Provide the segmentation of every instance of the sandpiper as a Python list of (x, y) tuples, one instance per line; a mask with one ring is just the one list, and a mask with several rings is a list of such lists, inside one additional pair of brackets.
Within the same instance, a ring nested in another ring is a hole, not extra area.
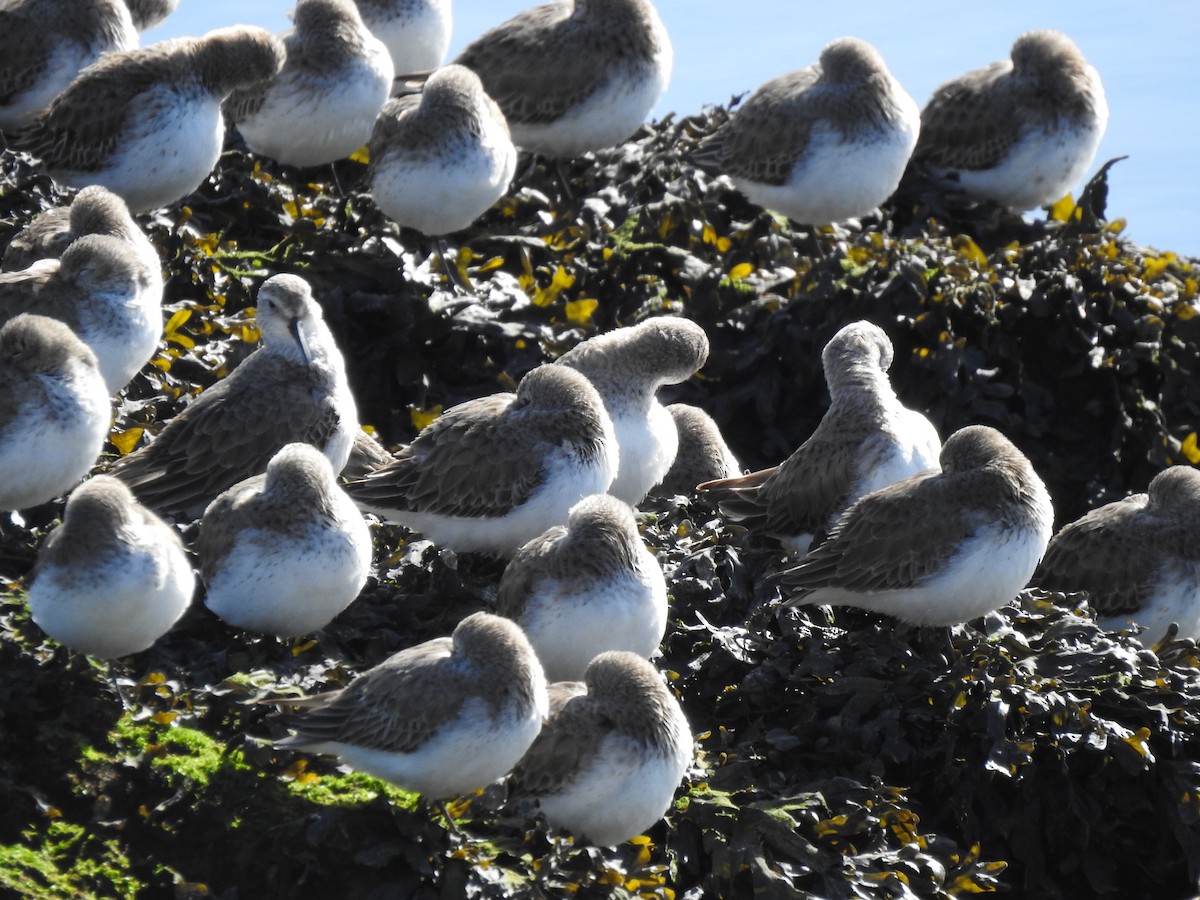
[(516, 153), (502, 112), (493, 100), (486, 95), (478, 77), (470, 69), (451, 64), (432, 73), (419, 94), (409, 94), (390, 100), (381, 112), (370, 140), (370, 195), (381, 211), (397, 223), (435, 237), (466, 228), (506, 193), (515, 170)]
[(404, 75), (431, 71), (443, 63), (450, 44), (452, 23), (451, 0), (356, 0), (362, 19), (367, 26), (387, 47), (397, 74)]
[(86, 69), (27, 127), (6, 135), (14, 145), (41, 159), (55, 182), (76, 187), (100, 183), (121, 196), (133, 212), (140, 212), (172, 203), (196, 190), (215, 165), (224, 142), (223, 100), (237, 87), (251, 86), (276, 75), (284, 61), (283, 44), (266, 30), (243, 25), (213, 31), (202, 37), (169, 40), (141, 49), (110, 53)]
[(9, 0), (0, 6), (0, 129), (7, 132), (28, 124), (86, 67), (97, 61), (104, 52), (130, 50), (138, 46), (138, 35), (128, 7), (120, 0)]
[(321, 629), (357, 597), (369, 576), (373, 549), (369, 529), (360, 512), (337, 482), (328, 458), (310, 444), (292, 443), (279, 450), (267, 465), (266, 472), (233, 485), (208, 506), (202, 518), (196, 548), (201, 575), (206, 587), (205, 606), (233, 627), (289, 639)]
[(710, 345), (702, 328), (687, 318), (659, 317), (592, 337), (565, 353), (555, 364), (572, 368), (587, 376), (599, 392), (612, 419), (620, 451), (620, 463), (617, 476), (608, 492), (634, 506), (641, 502), (652, 487), (663, 479), (675, 458), (679, 437), (674, 421), (655, 395), (660, 386), (681, 382), (692, 376), (706, 361)]
[(446, 411), (397, 454), (395, 461), (345, 485), (360, 507), (396, 522), (454, 550), (509, 554), (553, 525), (565, 522), (572, 507), (587, 495), (605, 492), (617, 472), (618, 450), (611, 421), (595, 388), (582, 375), (559, 366), (541, 366), (522, 377), (515, 394), (505, 393), (470, 400)]
[(125, 0), (133, 21), (134, 26), (139, 32), (155, 27), (168, 17), (178, 6), (180, 0)]
[(647, 659), (657, 650), (665, 631), (667, 612), (666, 584), (660, 564), (641, 540), (633, 510), (621, 500), (603, 493), (585, 498), (572, 508), (565, 526), (554, 526), (522, 547), (506, 567), (498, 588), (497, 611), (523, 627), (550, 681), (581, 680), (592, 658), (607, 650), (627, 650)]
[(217, 495), (241, 480), (264, 471), (273, 455), (285, 444), (300, 440), (321, 448), (337, 473), (346, 464), (357, 427), (357, 411), (346, 378), (343, 359), (307, 282), (298, 276), (286, 274), (269, 277), (259, 289), (256, 321), (262, 333), (262, 345), (227, 376), (203, 392), (166, 425), (149, 445), (116, 462), (111, 473), (125, 481), (144, 503), (159, 512), (195, 519)]
[(90, 656), (108, 659), (139, 652), (149, 647), (170, 629), (190, 604), (196, 579), (178, 533), (136, 502), (126, 485), (110, 477), (98, 475), (78, 486), (67, 500), (61, 524), (49, 534), (39, 552), (28, 590), (28, 603), (33, 620), (56, 641)]
[(22, 271), (0, 274), (0, 319), (7, 319), (21, 312), (31, 312), (64, 321), (96, 353), (103, 376), (111, 394), (120, 392), (154, 354), (163, 330), (161, 269), (148, 267), (134, 246), (121, 239), (93, 233), (74, 240), (59, 260), (40, 260)]
[(915, 101), (890, 74), (881, 55), (870, 43), (848, 36), (827, 44), (816, 64), (766, 81), (741, 103), (726, 123), (699, 146), (697, 161), (728, 174), (738, 189), (756, 204), (807, 225), (827, 225), (870, 213), (895, 191), (916, 144), (921, 117)]
[(969, 426), (952, 434), (941, 451), (941, 471), (918, 474), (862, 497), (838, 518), (826, 541), (811, 551), (801, 564), (771, 577), (784, 588), (785, 604), (849, 605), (888, 614), (915, 625), (941, 626), (963, 623), (1009, 603), (1028, 582), (1051, 537), (1053, 512), (1048, 492), (1025, 456), (999, 432), (987, 426)]
[(365, 27), (353, 0), (298, 0), (294, 13), (294, 29), (283, 37), (287, 60), (274, 79), (234, 91), (222, 107), (226, 117), (236, 125), (250, 151), (288, 165), (307, 167), (327, 164), (349, 156), (367, 143), (379, 112), (390, 94), (394, 73), (386, 46)]
[(463, 619), (450, 637), (437, 638), (401, 651), (363, 674), (341, 690), (298, 700), (282, 698), (272, 703), (302, 708), (287, 724), (296, 734), (277, 743), (275, 747), (335, 755), (347, 766), (394, 783), (434, 800), (464, 795), (506, 776), (534, 740), (548, 711), (546, 683), (535, 653), (519, 627), (504, 618), (480, 612)]
[(120, 239), (130, 245), (145, 265), (160, 294), (162, 286), (162, 263), (156, 249), (131, 215), (123, 200), (102, 186), (94, 185), (81, 189), (68, 206), (49, 209), (40, 214), (13, 238), (4, 252), (1, 270), (16, 271), (26, 268), (39, 259), (59, 258), (77, 238), (91, 234), (101, 234)]
[(87, 474), (103, 450), (112, 415), (110, 396), (94, 352), (62, 322), (41, 316), (24, 314), (14, 318), (0, 328), (0, 510), (14, 510), (37, 506), (65, 493)]
[(1136, 494), (1093, 510), (1080, 519), (1063, 527), (1052, 539), (1031, 583), (1054, 591), (1085, 591), (1102, 627), (1118, 630), (1133, 622), (1142, 626), (1147, 644), (1162, 640), (1172, 622), (1178, 625), (1179, 637), (1200, 640), (1200, 556), (1194, 539), (1200, 524), (1200, 471), (1184, 466), (1173, 466), (1156, 475), (1149, 485), (1148, 494)]
[(1018, 212), (1048, 205), (1060, 199), (1078, 183), (1090, 166), (1107, 125), (1108, 108), (1099, 75), (1069, 38), (1056, 31), (1040, 30), (1022, 34), (1013, 45), (1010, 61), (1001, 61), (967, 73), (940, 86), (921, 113), (921, 134), (913, 159), (922, 162), (935, 177), (975, 198), (988, 199)]
[(813, 434), (782, 464), (750, 474), (701, 484), (698, 490), (719, 505), (725, 515), (757, 531), (779, 539), (785, 548), (798, 553), (806, 552), (815, 535), (823, 535), (843, 511), (860, 497), (927, 469), (938, 469), (941, 443), (935, 428), (923, 415), (900, 404), (886, 373), (893, 359), (893, 347), (884, 330), (871, 323), (859, 320), (840, 329), (823, 349), (822, 362), (831, 398), (830, 406)]
[(675, 422), (678, 434), (678, 449), (670, 469), (662, 481), (651, 493), (663, 496), (692, 495), (700, 483), (741, 476), (743, 468), (725, 441), (718, 425), (705, 411), (697, 407), (681, 403), (667, 406), (667, 411)]
[(550, 825), (576, 833), (595, 845), (610, 846), (638, 836), (665, 815), (694, 754), (692, 732), (681, 707), (653, 666), (637, 654), (616, 651), (600, 654), (588, 665), (583, 684), (572, 682), (550, 684), (551, 710), (543, 729), (512, 773), (510, 796), (533, 798)]
[(514, 143), (523, 149), (554, 158), (568, 158), (621, 143), (638, 129), (667, 86), (672, 66), (672, 48), (665, 28), (649, 0), (577, 0), (573, 2), (555, 2), (530, 8), (490, 30), (466, 47), (455, 61), (475, 71), (506, 116)]

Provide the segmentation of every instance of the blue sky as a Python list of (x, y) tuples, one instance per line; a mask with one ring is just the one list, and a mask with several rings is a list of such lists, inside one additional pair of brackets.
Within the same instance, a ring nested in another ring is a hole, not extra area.
[[(670, 87), (653, 115), (695, 113), (705, 104), (720, 104), (775, 75), (812, 63), (829, 39), (851, 34), (875, 43), (900, 81), (922, 106), (938, 84), (967, 70), (1007, 56), (1014, 37), (1030, 28), (1053, 27), (1071, 35), (1103, 77), (1110, 108), (1110, 124), (1094, 165), (1118, 155), (1130, 155), (1110, 173), (1109, 216), (1127, 219), (1126, 235), (1141, 243), (1200, 257), (1200, 85), (1194, 56), (1200, 44), (1200, 4), (1151, 0), (1139, 3), (1074, 0), (1008, 0), (1002, 3), (926, 2), (915, 3), (875, 0), (821, 5), (794, 0), (656, 0), (675, 47), (675, 67)], [(281, 31), (287, 27), (292, 0), (181, 0), (179, 9), (162, 25), (147, 33), (146, 41), (202, 32), (243, 21)], [(532, 3), (528, 0), (456, 0), (452, 55), (479, 33)]]

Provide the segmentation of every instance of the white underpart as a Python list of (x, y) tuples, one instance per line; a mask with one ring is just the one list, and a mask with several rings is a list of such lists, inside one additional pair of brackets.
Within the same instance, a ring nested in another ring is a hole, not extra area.
[(442, 65), (450, 44), (452, 24), (451, 0), (429, 0), (418, 5), (414, 15), (397, 15), (389, 18), (371, 19), (369, 6), (360, 6), (360, 12), (366, 25), (387, 47), (398, 76), (430, 71)]
[(301, 325), (305, 342), (310, 354), (310, 363), (331, 373), (334, 380), (332, 403), (338, 414), (334, 432), (327, 439), (323, 447), (319, 448), (330, 462), (335, 474), (340, 473), (349, 461), (358, 427), (357, 407), (346, 376), (344, 358), (331, 332), (323, 319), (305, 319)]
[(1179, 625), (1178, 638), (1183, 639), (1200, 640), (1200, 564), (1172, 563), (1165, 567), (1153, 596), (1142, 609), (1134, 612), (1099, 618), (1097, 624), (1108, 630), (1121, 630), (1134, 622), (1144, 629), (1140, 636), (1143, 644), (1152, 645), (1162, 640), (1171, 624), (1175, 623)]
[(306, 78), (301, 87), (286, 79), (287, 71), (269, 87), (264, 104), (256, 113), (236, 125), (250, 150), (285, 164), (302, 167), (324, 165), (349, 156), (368, 142), (379, 111), (388, 98), (394, 75), (390, 57), (381, 41), (371, 38), (369, 55), (338, 71), (331, 72), (319, 91), (311, 78)]
[(356, 599), (366, 582), (372, 562), (372, 544), (368, 526), (353, 503), (347, 497), (338, 512), (341, 522), (318, 521), (307, 530), (303, 540), (295, 541), (277, 533), (255, 530), (244, 531), (207, 586), (205, 606), (234, 628), (288, 638), (319, 631)]
[(644, 549), (638, 555), (636, 569), (603, 582), (583, 585), (566, 580), (545, 579), (534, 586), (534, 596), (519, 620), (537, 654), (549, 681), (581, 681), (589, 663), (597, 654), (611, 650), (626, 650), (648, 659), (658, 648), (665, 631), (667, 612), (666, 586), (662, 571), (654, 557)]
[(503, 516), (493, 517), (467, 517), (425, 512), (389, 510), (361, 502), (361, 507), (424, 535), (438, 545), (464, 552), (482, 552), (510, 555), (527, 542), (552, 526), (566, 523), (571, 508), (586, 496), (607, 491), (617, 468), (615, 441), (610, 437), (603, 442), (605, 449), (601, 459), (587, 463), (581, 463), (558, 454), (549, 462), (547, 482), (533, 493), (528, 501)]
[(218, 160), (224, 140), (224, 125), (219, 102), (207, 93), (195, 87), (186, 96), (159, 84), (133, 100), (138, 112), (127, 120), (131, 127), (120, 136), (118, 147), (102, 169), (95, 172), (56, 170), (51, 173), (55, 181), (77, 187), (99, 184), (120, 195), (134, 214), (168, 205), (190, 194), (204, 181)]
[(96, 658), (110, 659), (145, 650), (172, 627), (189, 605), (194, 591), (194, 574), (184, 550), (173, 541), (164, 541), (159, 528), (139, 525), (122, 528), (120, 550), (94, 567), (87, 579), (80, 579), (77, 572), (66, 578), (52, 567), (43, 571), (30, 587), (27, 597), (32, 617), (43, 630), (61, 644)]
[(465, 136), (453, 144), (453, 151), (440, 158), (413, 160), (400, 153), (382, 151), (376, 161), (370, 192), (375, 203), (383, 213), (400, 225), (414, 228), (424, 234), (437, 236), (465, 229), (506, 193), (515, 170), (517, 154), (505, 126), (489, 116), (484, 118), (482, 133), (478, 136)]
[(91, 304), (81, 310), (79, 336), (96, 354), (109, 394), (115, 394), (125, 387), (156, 352), (163, 329), (161, 275), (150, 285), (140, 285), (133, 295), (111, 296), (102, 304)]
[(674, 461), (678, 448), (679, 437), (677, 427), (669, 411), (655, 398), (647, 415), (619, 413), (612, 417), (617, 443), (620, 449), (620, 463), (617, 476), (607, 492), (635, 508), (653, 487), (663, 480)]
[[(458, 716), (440, 726), (430, 740), (413, 752), (405, 753), (348, 745), (334, 740), (311, 744), (310, 750), (336, 755), (351, 768), (405, 787), (431, 799), (441, 799), (464, 795), (492, 783), (510, 772), (540, 732), (547, 710), (545, 681), (535, 667), (535, 693), (540, 699), (533, 709), (525, 710), (489, 710), (482, 698), (474, 697), (464, 703)], [(440, 697), (428, 696), (428, 703), (441, 703)]]
[(888, 433), (879, 436), (885, 446), (875, 459), (875, 463), (853, 487), (847, 506), (868, 494), (924, 471), (940, 471), (941, 441), (931, 423), (923, 415), (901, 407), (893, 412), (894, 419)]
[(616, 734), (606, 737), (591, 764), (559, 792), (540, 798), (539, 805), (548, 822), (555, 826), (581, 835), (597, 846), (611, 846), (640, 835), (666, 814), (693, 754), (692, 739), (685, 719), (679, 714), (676, 726), (675, 743), (668, 756), (659, 755)]
[(542, 124), (509, 123), (513, 143), (526, 150), (554, 158), (572, 158), (589, 151), (618, 145), (627, 139), (641, 126), (668, 84), (672, 66), (672, 52), (663, 32), (663, 50), (654, 58), (653, 71), (649, 77), (634, 79), (624, 73), (609, 80), (584, 101), (553, 122)]
[(910, 588), (863, 593), (832, 587), (820, 588), (804, 597), (802, 603), (814, 605), (850, 605), (887, 614), (916, 625), (945, 626), (967, 622), (1011, 602), (1028, 582), (1048, 543), (1050, 531), (1048, 523), (1040, 533), (1025, 529), (985, 528), (966, 540), (939, 573)]
[(101, 453), (111, 422), (112, 412), (109, 392), (105, 383), (93, 369), (76, 362), (67, 377), (39, 376), (52, 387), (53, 397), (48, 408), (26, 409), (11, 422), (0, 437), (0, 510), (28, 509), (66, 493), (87, 474)]
[(897, 119), (893, 127), (883, 132), (873, 131), (850, 140), (821, 122), (813, 128), (808, 148), (784, 185), (771, 185), (740, 177), (732, 177), (734, 184), (755, 204), (784, 215), (801, 224), (824, 225), (866, 215), (888, 199), (896, 189), (916, 143), (919, 127), (919, 111), (911, 97), (901, 91), (896, 103)]
[(1089, 73), (1093, 81), (1092, 92), (1097, 99), (1096, 118), (1089, 126), (1082, 128), (1064, 124), (1058, 128), (1032, 130), (1017, 142), (1002, 162), (991, 169), (976, 171), (933, 168), (935, 174), (944, 175), (949, 172), (957, 172), (957, 185), (971, 196), (990, 199), (1015, 211), (1029, 210), (1051, 204), (1062, 198), (1079, 183), (1091, 165), (1107, 125), (1108, 109), (1095, 69)]

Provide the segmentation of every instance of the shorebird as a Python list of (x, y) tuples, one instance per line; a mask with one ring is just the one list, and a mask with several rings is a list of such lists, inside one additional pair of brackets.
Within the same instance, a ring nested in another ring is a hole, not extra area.
[(971, 197), (991, 200), (1016, 212), (1049, 205), (1067, 194), (1089, 168), (1108, 122), (1108, 108), (1099, 75), (1069, 38), (1056, 31), (1042, 30), (1022, 34), (1012, 46), (1011, 61), (1001, 61), (967, 73), (940, 86), (921, 113), (921, 134), (914, 155), (944, 185), (961, 189)]
[(346, 464), (358, 425), (356, 408), (346, 380), (343, 360), (307, 282), (298, 276), (286, 274), (269, 277), (259, 289), (256, 321), (262, 333), (262, 345), (227, 376), (203, 392), (169, 422), (149, 445), (121, 459), (112, 468), (112, 474), (126, 482), (144, 503), (159, 512), (196, 518), (217, 495), (241, 480), (264, 471), (270, 459), (283, 445), (297, 441), (310, 443), (322, 450), (338, 473)]
[(568, 158), (621, 143), (636, 131), (666, 88), (672, 67), (672, 48), (664, 26), (649, 0), (576, 0), (572, 2), (555, 2), (530, 8), (490, 30), (468, 45), (454, 61), (477, 72), (489, 96), (495, 99), (507, 119), (514, 143), (523, 149), (552, 158)]
[(442, 65), (449, 47), (452, 23), (451, 0), (356, 0), (364, 24), (387, 46), (397, 75), (420, 73), (430, 71)]
[(435, 543), (455, 550), (510, 554), (552, 525), (567, 521), (569, 510), (585, 496), (606, 491), (617, 471), (618, 453), (612, 423), (596, 390), (582, 375), (558, 366), (541, 366), (522, 377), (515, 394), (497, 394), (465, 402), (446, 411), (397, 454), (395, 461), (345, 485), (360, 507), (427, 536)]
[(670, 469), (662, 482), (650, 492), (662, 496), (693, 495), (698, 485), (705, 482), (738, 477), (743, 471), (742, 466), (728, 446), (716, 422), (701, 408), (680, 403), (667, 406), (667, 411), (674, 420), (678, 434), (678, 449)]
[(106, 52), (130, 50), (138, 46), (138, 35), (128, 7), (120, 0), (7, 0), (0, 8), (0, 131), (8, 132), (26, 125), (73, 81), (80, 71), (95, 62)]
[(338, 484), (328, 458), (308, 443), (287, 444), (274, 455), (263, 474), (241, 481), (220, 495), (204, 511), (195, 548), (206, 589), (205, 606), (235, 628), (287, 638), (300, 636), (323, 628), (358, 596), (370, 572), (373, 550), (369, 529), (359, 510)]
[(309, 167), (327, 164), (351, 155), (366, 143), (380, 111), (389, 95), (394, 75), (392, 61), (384, 44), (367, 29), (353, 0), (298, 0), (294, 13), (294, 29), (282, 37), (287, 59), (275, 78), (235, 90), (224, 103), (223, 113), (234, 123), (251, 151), (290, 166)]
[(1080, 519), (1063, 527), (1052, 539), (1031, 583), (1053, 591), (1085, 591), (1102, 627), (1118, 630), (1133, 622), (1143, 627), (1148, 644), (1161, 640), (1172, 623), (1177, 624), (1179, 637), (1200, 640), (1200, 552), (1194, 539), (1200, 526), (1200, 471), (1184, 466), (1175, 466), (1158, 473), (1151, 482), (1147, 494), (1136, 494), (1093, 510)]
[(202, 37), (169, 40), (141, 49), (110, 53), (86, 69), (27, 127), (6, 134), (12, 145), (42, 160), (55, 182), (75, 187), (100, 183), (122, 197), (134, 213), (167, 205), (191, 193), (204, 181), (218, 159), (225, 138), (221, 103), (235, 88), (251, 86), (276, 74), (284, 62), (283, 44), (266, 30), (243, 25), (213, 31)]
[(130, 245), (144, 263), (159, 292), (162, 287), (162, 263), (157, 251), (132, 216), (122, 198), (99, 185), (82, 188), (67, 207), (57, 207), (42, 212), (13, 238), (5, 250), (0, 268), (4, 271), (20, 271), (38, 260), (60, 257), (75, 240), (86, 235), (100, 234), (119, 239)]
[(463, 619), (450, 637), (437, 638), (398, 652), (338, 691), (301, 699), (279, 698), (274, 705), (300, 707), (301, 712), (287, 718), (294, 735), (276, 743), (275, 747), (335, 755), (347, 766), (412, 790), (431, 800), (443, 800), (480, 789), (507, 774), (534, 740), (548, 711), (546, 683), (534, 651), (519, 628), (507, 619), (481, 612)]
[(33, 621), (59, 643), (95, 658), (109, 659), (146, 650), (172, 627), (191, 603), (196, 579), (178, 533), (139, 504), (125, 485), (110, 477), (98, 475), (78, 486), (67, 500), (61, 524), (46, 537), (31, 576), (27, 598)]
[(937, 626), (963, 623), (1009, 603), (1028, 582), (1051, 537), (1053, 512), (1048, 492), (1025, 456), (998, 431), (986, 426), (970, 426), (953, 433), (941, 451), (941, 472), (920, 473), (860, 498), (837, 519), (826, 541), (811, 551), (799, 565), (771, 576), (783, 589), (785, 605), (849, 605), (888, 614), (911, 624)]
[(500, 108), (488, 97), (474, 72), (459, 65), (449, 65), (431, 73), (420, 93), (401, 96), (388, 101), (379, 116), (370, 140), (369, 193), (380, 210), (399, 225), (410, 227), (434, 238), (466, 228), (506, 193), (514, 172), (517, 155)]
[(637, 654), (617, 651), (600, 654), (589, 665), (582, 681), (550, 684), (550, 714), (540, 733), (512, 773), (510, 798), (533, 798), (550, 825), (576, 833), (595, 845), (611, 846), (638, 836), (665, 815), (694, 754), (692, 732), (681, 707), (653, 666)]
[(655, 394), (661, 386), (685, 381), (704, 365), (710, 348), (702, 327), (685, 318), (656, 317), (632, 326), (615, 329), (582, 342), (559, 358), (555, 364), (572, 368), (584, 374), (598, 390), (613, 421), (621, 458), (617, 476), (607, 492), (636, 507), (652, 488), (662, 480), (674, 460), (678, 445), (678, 434), (673, 420)]
[(780, 213), (801, 224), (825, 225), (868, 214), (886, 200), (896, 189), (915, 146), (920, 125), (920, 113), (914, 100), (891, 75), (876, 48), (861, 39), (846, 37), (829, 42), (814, 65), (773, 78), (756, 89), (715, 133), (702, 142), (695, 159), (730, 176), (735, 186), (755, 204)]
[(497, 612), (517, 622), (525, 631), (550, 682), (582, 679), (591, 659), (605, 650), (626, 650), (648, 659), (658, 648), (666, 628), (667, 598), (665, 579), (658, 561), (642, 542), (632, 508), (611, 495), (599, 494), (584, 498), (572, 508), (565, 526), (554, 526), (523, 546), (507, 565), (498, 587)]
[(16, 510), (37, 506), (65, 493), (85, 476), (99, 457), (109, 430), (112, 413), (110, 396), (95, 355), (64, 323), (39, 315), (19, 315), (0, 327), (0, 510)]
[(119, 238), (94, 233), (76, 239), (58, 260), (40, 260), (22, 271), (0, 274), (0, 321), (26, 311), (64, 321), (95, 353), (110, 394), (119, 393), (155, 353), (163, 330), (161, 269), (148, 267), (135, 246)]
[(717, 504), (725, 515), (753, 530), (778, 538), (786, 549), (803, 554), (816, 536), (824, 534), (843, 511), (862, 496), (928, 469), (938, 470), (941, 443), (936, 431), (924, 416), (900, 404), (886, 373), (893, 359), (893, 345), (882, 328), (862, 320), (841, 328), (823, 349), (822, 361), (832, 403), (812, 435), (782, 464), (746, 475), (699, 484), (698, 491)]

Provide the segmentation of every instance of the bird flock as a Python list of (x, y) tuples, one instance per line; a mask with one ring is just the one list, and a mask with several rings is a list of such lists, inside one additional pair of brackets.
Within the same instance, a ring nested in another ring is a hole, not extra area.
[[(147, 363), (162, 340), (162, 264), (134, 215), (183, 200), (209, 176), (233, 126), (251, 153), (297, 168), (325, 166), (368, 147), (365, 193), (389, 219), (437, 239), (465, 228), (507, 193), (522, 150), (555, 161), (621, 143), (640, 126), (670, 79), (672, 44), (650, 0), (578, 0), (533, 7), (475, 39), (448, 66), (449, 0), (297, 0), (293, 30), (282, 37), (245, 25), (139, 48), (137, 32), (169, 14), (178, 0), (5, 0), (0, 6), (0, 129), (7, 147), (31, 154), (60, 185), (79, 189), (69, 207), (44, 212), (5, 248), (0, 292), (0, 509), (19, 511), (67, 498), (27, 584), (32, 619), (54, 639), (91, 657), (116, 658), (144, 650), (170, 629), (192, 602), (199, 572), (204, 605), (233, 628), (288, 639), (319, 631), (356, 599), (373, 570), (370, 514), (453, 550), (506, 558), (493, 612), (471, 614), (448, 635), (402, 650), (332, 694), (276, 699), (292, 732), (277, 748), (324, 754), (441, 802), (507, 777), (512, 795), (534, 799), (549, 823), (602, 846), (634, 838), (664, 815), (693, 758), (692, 735), (679, 703), (652, 663), (670, 615), (663, 570), (639, 537), (636, 509), (650, 493), (693, 495), (787, 552), (767, 578), (785, 604), (849, 604), (922, 626), (956, 626), (1007, 604), (1028, 584), (1087, 593), (1112, 628), (1140, 621), (1153, 641), (1174, 629), (1200, 636), (1200, 558), (1191, 539), (1200, 472), (1177, 466), (1156, 477), (1148, 492), (1093, 511), (1053, 536), (1051, 498), (1027, 458), (1001, 432), (976, 424), (942, 438), (924, 415), (901, 404), (888, 379), (894, 349), (884, 328), (850, 321), (826, 344), (822, 360), (832, 403), (814, 434), (779, 466), (745, 474), (711, 417), (693, 406), (663, 406), (657, 393), (702, 371), (710, 348), (704, 329), (684, 317), (661, 316), (595, 336), (523, 375), (515, 389), (449, 408), (407, 445), (391, 453), (361, 430), (342, 355), (305, 278), (274, 273), (257, 290), (258, 349), (132, 453), (110, 462), (102, 456), (116, 397)], [(1020, 211), (1055, 202), (1087, 172), (1108, 119), (1100, 78), (1066, 35), (1036, 30), (1017, 37), (1010, 57), (943, 84), (922, 111), (891, 74), (877, 48), (851, 37), (831, 41), (814, 64), (763, 83), (693, 152), (692, 163), (730, 180), (752, 203), (810, 226), (868, 215), (915, 166), (950, 193)]]

